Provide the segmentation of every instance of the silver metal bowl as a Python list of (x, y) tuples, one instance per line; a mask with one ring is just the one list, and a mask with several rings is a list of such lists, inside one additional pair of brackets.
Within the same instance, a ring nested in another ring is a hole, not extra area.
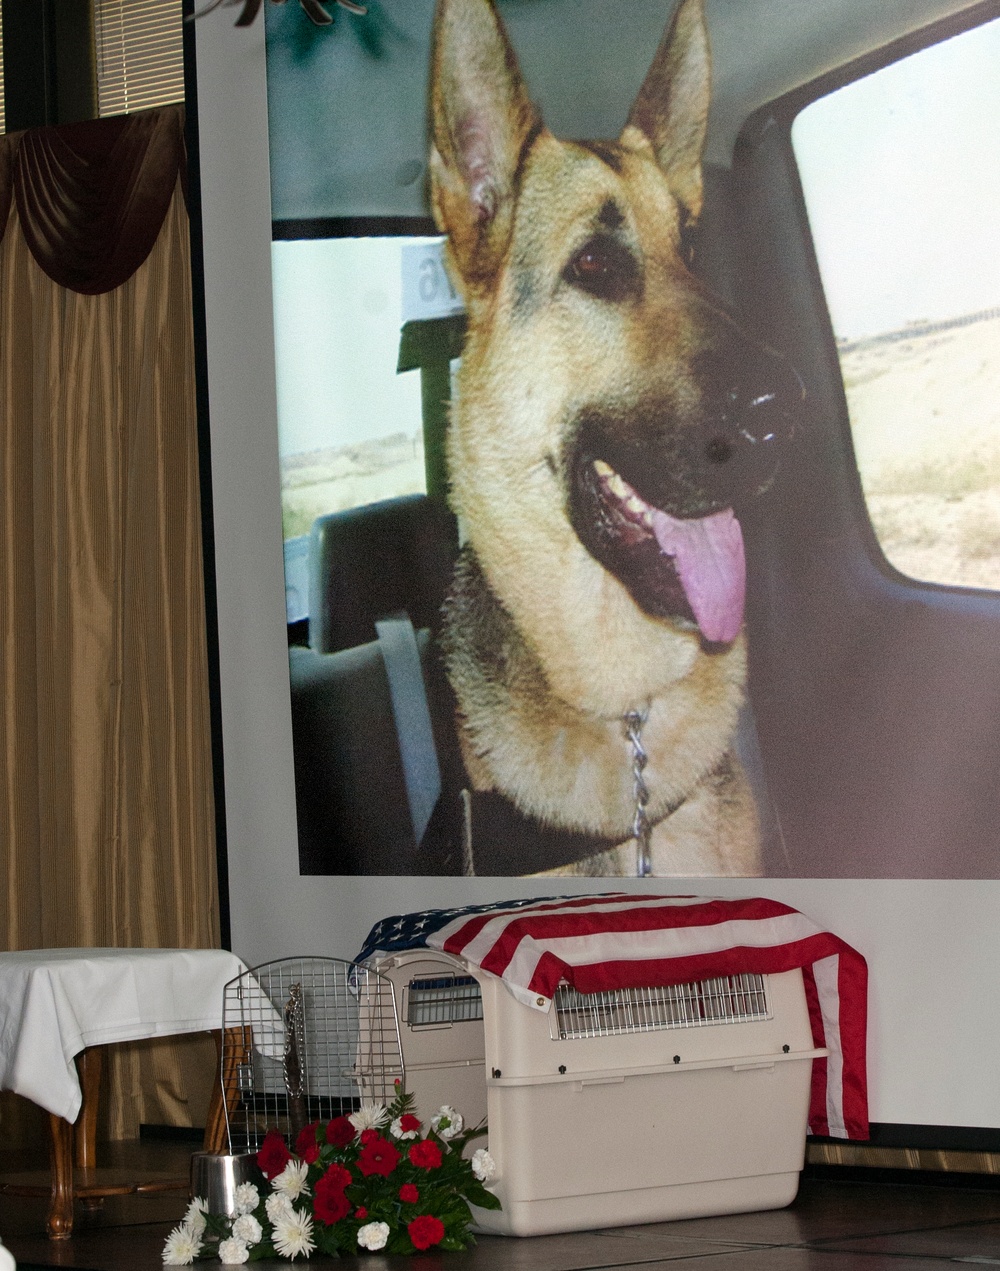
[(236, 1212), (235, 1190), (243, 1183), (254, 1183), (260, 1188), (262, 1197), (267, 1192), (267, 1183), (256, 1162), (256, 1153), (245, 1153), (236, 1155), (199, 1152), (192, 1154), (190, 1179), (192, 1196), (205, 1199), (210, 1213), (231, 1216)]

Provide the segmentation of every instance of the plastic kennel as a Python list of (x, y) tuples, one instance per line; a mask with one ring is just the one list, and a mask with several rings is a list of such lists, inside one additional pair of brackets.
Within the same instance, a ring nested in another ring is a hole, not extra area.
[(548, 1014), (523, 1006), (495, 978), (450, 955), (419, 950), (383, 958), (377, 968), (394, 983), (407, 1084), (425, 1121), (442, 1103), (452, 1104), (472, 1123), (488, 1118), (488, 1147), (499, 1168), (491, 1187), (502, 1201), (502, 1212), (475, 1211), (481, 1230), (514, 1235), (530, 1235), (782, 1207), (795, 1197), (803, 1161), (813, 1059), (828, 1053), (813, 1046), (801, 971), (736, 975), (690, 984), (583, 995), (563, 983)]

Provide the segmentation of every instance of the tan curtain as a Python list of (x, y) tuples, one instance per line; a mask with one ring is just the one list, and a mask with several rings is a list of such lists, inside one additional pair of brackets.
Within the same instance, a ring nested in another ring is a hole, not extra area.
[[(7, 949), (61, 946), (213, 947), (219, 940), (194, 395), (193, 344), (188, 219), (174, 166), (172, 196), (153, 248), (129, 278), (113, 289), (89, 295), (61, 287), (40, 268), (23, 233), (16, 197), (0, 245), (0, 630), (4, 708), (0, 747), (0, 940)], [(202, 1112), (212, 1063), (209, 1039), (114, 1049), (110, 1067), (111, 1137), (131, 1137), (140, 1121), (191, 1124)]]

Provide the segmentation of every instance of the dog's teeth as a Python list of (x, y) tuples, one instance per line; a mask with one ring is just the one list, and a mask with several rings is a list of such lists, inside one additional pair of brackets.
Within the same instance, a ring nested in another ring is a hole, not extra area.
[(645, 513), (646, 505), (639, 499), (631, 488), (615, 470), (603, 460), (593, 460), (593, 467), (606, 489), (622, 502), (634, 513)]

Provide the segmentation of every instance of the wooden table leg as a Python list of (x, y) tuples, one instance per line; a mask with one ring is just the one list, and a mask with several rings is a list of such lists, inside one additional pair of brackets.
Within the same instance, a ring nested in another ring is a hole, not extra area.
[(252, 1043), (252, 1030), (248, 1027), (238, 1026), (220, 1030), (213, 1030), (219, 1061), (208, 1114), (203, 1148), (205, 1152), (224, 1153), (229, 1150), (227, 1119), (234, 1111), (239, 1101), (238, 1069), (240, 1065), (250, 1062)]
[(73, 1126), (61, 1117), (49, 1113), (50, 1141), (51, 1197), (46, 1229), (50, 1238), (56, 1240), (68, 1239), (72, 1235), (74, 1194), (73, 1183)]
[(96, 1167), (96, 1141), (100, 1085), (103, 1061), (103, 1050), (99, 1047), (90, 1047), (77, 1055), (76, 1061), (82, 1092), (82, 1107), (75, 1126), (74, 1158), (76, 1167), (91, 1169)]
[(215, 1078), (213, 1083), (203, 1142), (203, 1151), (217, 1153), (225, 1150), (226, 1130), (226, 1123), (224, 1105), (224, 1094), (222, 1082), (223, 1036), (222, 1029), (212, 1030), (211, 1034), (215, 1042), (217, 1059)]
[[(61, 1117), (49, 1114), (52, 1188), (47, 1228), (50, 1239), (68, 1239), (72, 1234), (74, 1218), (74, 1166), (83, 1169), (96, 1168), (96, 1137), (103, 1054), (101, 1047), (91, 1047), (77, 1055), (76, 1062), (82, 1093), (81, 1109), (74, 1126)], [(87, 1203), (88, 1210), (98, 1208), (103, 1204), (102, 1198), (91, 1198)]]
[[(95, 1169), (97, 1164), (96, 1142), (100, 1086), (103, 1063), (103, 1047), (90, 1047), (76, 1056), (76, 1063), (83, 1096), (81, 1110), (74, 1128), (74, 1163), (78, 1169)], [(91, 1214), (101, 1211), (104, 1203), (103, 1197), (83, 1197), (83, 1203), (86, 1213)]]

